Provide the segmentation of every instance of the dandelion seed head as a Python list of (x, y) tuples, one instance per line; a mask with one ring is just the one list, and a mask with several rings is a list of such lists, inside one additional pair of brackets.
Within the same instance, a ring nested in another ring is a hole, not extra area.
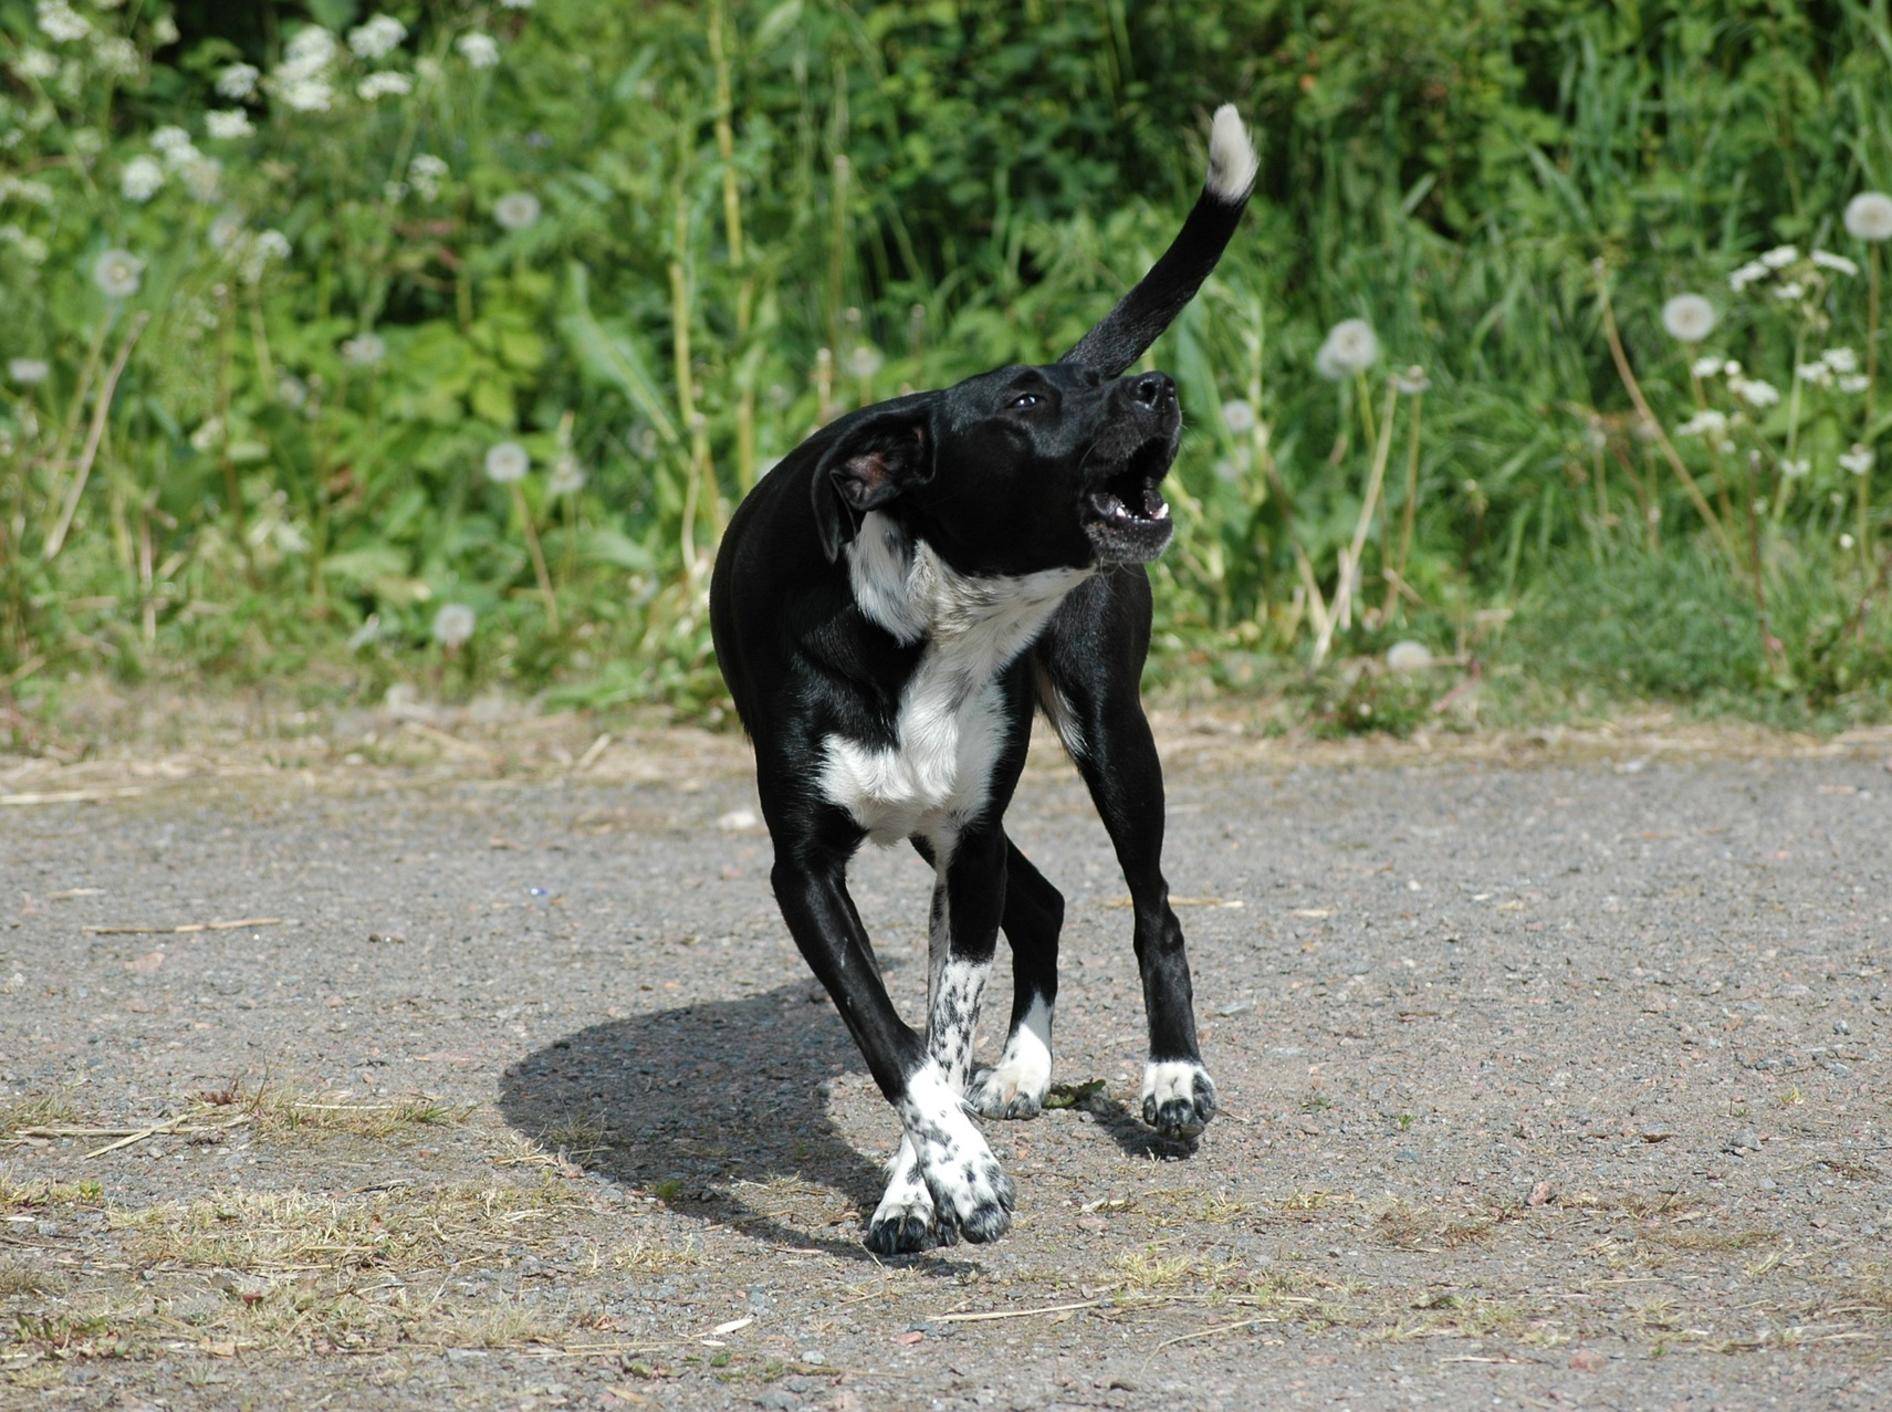
[(380, 336), (372, 332), (364, 332), (344, 341), (338, 349), (344, 362), (357, 367), (372, 367), (382, 362), (386, 354), (386, 344)]
[(1842, 532), (1839, 536), (1838, 541), (1840, 548), (1845, 551), (1849, 551), (1854, 548), (1856, 542), (1854, 536), (1848, 532)]
[(537, 197), (528, 192), (517, 191), (501, 196), (495, 203), (493, 213), (495, 221), (504, 229), (511, 231), (525, 230), (537, 222), (541, 213), (541, 203)]
[(50, 375), (50, 365), (44, 360), (32, 358), (19, 357), (10, 359), (7, 364), (8, 376), (13, 383), (24, 386), (34, 385), (43, 382)]
[(107, 249), (96, 258), (92, 267), (92, 278), (95, 284), (109, 299), (128, 299), (139, 291), (144, 263), (129, 252), (121, 249)]
[(1857, 239), (1875, 243), (1892, 240), (1892, 197), (1882, 192), (1870, 191), (1857, 194), (1846, 206), (1843, 219), (1846, 230)]
[(1428, 391), (1431, 385), (1429, 375), (1422, 366), (1415, 364), (1392, 374), (1391, 381), (1396, 391), (1403, 395), (1416, 396)]
[(489, 449), (484, 458), (484, 468), (487, 478), (497, 484), (512, 484), (523, 480), (530, 468), (530, 456), (522, 445), (515, 441), (508, 440), (497, 443)]
[(1718, 315), (1712, 304), (1700, 294), (1685, 293), (1672, 296), (1663, 306), (1661, 316), (1665, 328), (1672, 337), (1685, 344), (1698, 343), (1712, 332), (1718, 321)]
[[(1371, 325), (1365, 319), (1353, 318), (1338, 322), (1329, 332), (1323, 345), (1323, 352), (1328, 353), (1327, 363), (1338, 370), (1339, 378), (1363, 372), (1377, 361), (1380, 355), (1380, 343)], [(1321, 367), (1322, 359), (1317, 355), (1317, 370)]]
[(1241, 399), (1231, 399), (1222, 405), (1221, 414), (1224, 425), (1233, 435), (1240, 436), (1252, 432), (1258, 422), (1255, 410), (1251, 404)]
[(127, 162), (120, 173), (120, 190), (125, 199), (141, 204), (149, 200), (165, 183), (164, 167), (153, 157), (141, 154)]
[(452, 650), (459, 648), (472, 638), (476, 625), (476, 616), (472, 608), (464, 604), (450, 603), (442, 606), (435, 615), (432, 625), (432, 636), (442, 647)]
[(880, 351), (871, 344), (862, 343), (857, 345), (849, 354), (848, 365), (851, 375), (860, 380), (865, 381), (874, 377), (884, 365), (884, 358)]

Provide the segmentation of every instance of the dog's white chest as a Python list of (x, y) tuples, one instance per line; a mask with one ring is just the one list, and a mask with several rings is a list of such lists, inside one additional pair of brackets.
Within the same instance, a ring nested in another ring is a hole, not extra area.
[(1060, 569), (1007, 578), (974, 578), (954, 573), (924, 544), (910, 546), (879, 514), (868, 514), (848, 553), (855, 598), (865, 614), (905, 644), (925, 640), (922, 656), (902, 694), (892, 746), (869, 745), (835, 733), (826, 739), (819, 785), (824, 798), (845, 809), (876, 843), (889, 844), (907, 837), (949, 835), (985, 808), (994, 767), (1004, 748), (1009, 727), (997, 677), (1033, 641), (1065, 595), (1088, 575), (1086, 570)]

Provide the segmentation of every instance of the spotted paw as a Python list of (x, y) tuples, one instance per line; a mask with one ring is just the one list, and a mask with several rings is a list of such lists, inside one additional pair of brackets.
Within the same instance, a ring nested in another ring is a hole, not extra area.
[(1014, 1188), (988, 1150), (925, 1166), (924, 1175), (943, 1227), (950, 1223), (968, 1241), (977, 1244), (995, 1240), (1009, 1229), (1014, 1199)]
[(1142, 1111), (1144, 1122), (1168, 1139), (1188, 1140), (1198, 1137), (1217, 1110), (1217, 1097), (1214, 1082), (1202, 1066), (1192, 1061), (1151, 1061), (1146, 1067), (1142, 1090)]

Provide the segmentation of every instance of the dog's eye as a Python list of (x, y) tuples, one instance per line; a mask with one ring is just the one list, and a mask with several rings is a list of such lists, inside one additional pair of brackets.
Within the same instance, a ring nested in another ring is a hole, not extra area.
[(1027, 392), (1019, 395), (1012, 400), (1009, 405), (1010, 409), (1025, 410), (1038, 405), (1044, 400), (1039, 394)]

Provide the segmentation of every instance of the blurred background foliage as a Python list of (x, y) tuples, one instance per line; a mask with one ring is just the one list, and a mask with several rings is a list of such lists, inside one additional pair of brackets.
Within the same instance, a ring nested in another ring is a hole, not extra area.
[[(1119, 0), (947, 0), (869, 7), (817, 1), (218, 4), (217, 0), (0, 0), (0, 695), (47, 701), (90, 675), (268, 681), (311, 695), (372, 695), (401, 680), (455, 695), (495, 682), (575, 705), (652, 700), (711, 717), (721, 710), (703, 605), (715, 536), (743, 490), (812, 429), (846, 407), (1066, 348), (1166, 245), (1200, 183), (1208, 112), (1225, 99), (1244, 110), (1263, 160), (1254, 204), (1221, 270), (1151, 358), (1179, 377), (1190, 430), (1174, 478), (1179, 540), (1160, 567), (1156, 683), (1183, 694), (1260, 687), (1331, 729), (1404, 728), (1433, 716), (1581, 714), (1648, 697), (1805, 723), (1875, 718), (1892, 708), (1878, 290), (1886, 251), (1855, 198), (1892, 184), (1892, 31), (1885, 0), (1593, 4), (1583, 0), (1248, 0), (1213, 6)], [(1376, 358), (1318, 368), (1332, 326), (1364, 319)], [(1680, 341), (1663, 326), (1665, 300), (1705, 294), (1713, 331)]]

